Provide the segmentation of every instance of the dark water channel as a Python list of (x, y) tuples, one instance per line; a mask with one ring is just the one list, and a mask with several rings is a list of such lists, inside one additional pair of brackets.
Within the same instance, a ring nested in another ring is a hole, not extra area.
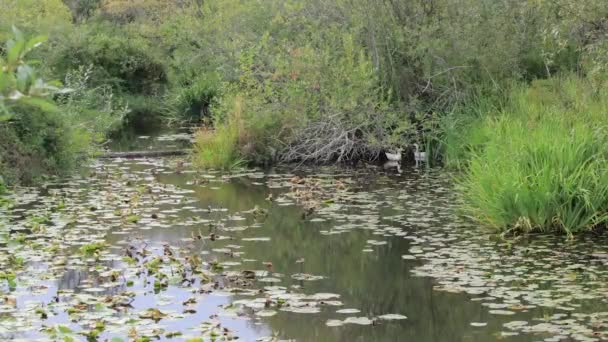
[[(400, 172), (371, 167), (350, 170), (326, 168), (314, 169), (241, 170), (230, 174), (196, 172), (172, 158), (96, 161), (86, 174), (37, 189), (17, 189), (14, 208), (0, 210), (0, 265), (4, 274), (15, 272), (15, 284), (0, 281), (0, 340), (82, 340), (103, 321), (97, 340), (125, 341), (148, 337), (154, 340), (221, 340), (230, 336), (243, 340), (352, 341), (546, 341), (599, 340), (605, 337), (608, 314), (605, 240), (598, 238), (565, 242), (563, 237), (531, 239), (527, 241), (499, 241), (456, 216), (456, 201), (449, 177), (439, 170), (405, 169)], [(108, 245), (88, 255), (82, 248), (98, 241)], [(142, 254), (130, 265), (125, 255)], [(149, 309), (158, 309), (162, 316), (152, 318)], [(150, 273), (156, 258), (161, 265)], [(197, 264), (197, 273), (188, 264)], [(159, 278), (163, 286), (153, 286)]]

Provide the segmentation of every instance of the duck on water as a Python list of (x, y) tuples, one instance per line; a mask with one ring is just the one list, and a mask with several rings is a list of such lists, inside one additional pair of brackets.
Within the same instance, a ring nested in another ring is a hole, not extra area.
[[(427, 152), (421, 151), (419, 145), (416, 143), (412, 145), (414, 148), (414, 160), (417, 162), (426, 162), (427, 160)], [(388, 161), (393, 162), (398, 162), (402, 160), (402, 153), (403, 149), (399, 148), (401, 149), (397, 149), (395, 153), (389, 152), (385, 152)]]

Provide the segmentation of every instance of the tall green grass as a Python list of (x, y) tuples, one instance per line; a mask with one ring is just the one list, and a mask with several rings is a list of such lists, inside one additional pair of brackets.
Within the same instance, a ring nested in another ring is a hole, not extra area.
[(242, 103), (240, 98), (236, 98), (234, 102), (234, 107), (228, 119), (224, 122), (216, 123), (215, 129), (206, 128), (202, 128), (196, 133), (194, 146), (192, 156), (192, 160), (195, 166), (205, 169), (216, 169), (229, 170), (240, 166), (245, 162), (240, 158), (239, 144), (240, 136), (243, 131), (241, 115), (242, 111)]
[(467, 165), (460, 183), (466, 202), (466, 210), (470, 215), (484, 224), (500, 232), (563, 232), (570, 235), (604, 226), (608, 219), (608, 183), (606, 117), (605, 112), (608, 102), (608, 93), (575, 76), (533, 83), (530, 87), (519, 87), (513, 90), (510, 102), (502, 112), (487, 116), (483, 121), (472, 124), (471, 138), (475, 140), (477, 148), (464, 151)]
[(201, 129), (196, 134), (193, 155), (193, 161), (196, 167), (206, 169), (216, 169), (229, 170), (240, 166), (242, 163), (238, 153), (237, 144), (238, 135), (232, 126), (222, 125), (213, 130), (207, 129)]

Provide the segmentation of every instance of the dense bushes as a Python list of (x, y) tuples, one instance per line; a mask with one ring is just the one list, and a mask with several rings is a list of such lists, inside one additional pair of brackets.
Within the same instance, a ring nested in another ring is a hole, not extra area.
[(608, 171), (606, 167), (608, 151), (607, 119), (604, 112), (608, 102), (608, 94), (604, 89), (595, 87), (591, 82), (575, 77), (534, 82), (530, 87), (519, 87), (513, 90), (511, 101), (502, 112), (487, 116), (473, 125), (468, 131), (469, 141), (473, 142), (465, 153), (468, 163), (461, 183), (466, 201), (466, 207), (471, 215), (483, 223), (500, 231), (560, 231), (570, 234), (585, 231), (604, 226), (608, 218)]
[[(210, 131), (228, 124), (235, 98), (241, 98), (241, 131), (234, 147), (239, 157), (255, 163), (274, 161), (299, 161), (322, 162), (378, 158), (383, 151), (404, 147), (414, 142), (436, 148), (435, 142), (443, 135), (443, 125), (455, 125), (443, 114), (463, 111), (479, 98), (500, 99), (513, 84), (572, 71), (601, 75), (602, 17), (608, 8), (598, 1), (590, 0), (583, 6), (573, 6), (568, 1), (542, 2), (490, 2), (477, 0), (387, 1), (358, 0), (347, 2), (305, 0), (246, 2), (234, 0), (177, 1), (69, 0), (69, 5), (77, 25), (69, 39), (58, 39), (51, 60), (53, 75), (65, 73), (81, 65), (93, 64), (93, 86), (111, 85), (115, 94), (126, 101), (131, 109), (126, 119), (136, 125), (162, 115), (172, 121), (208, 122)], [(454, 114), (450, 117), (462, 122), (463, 116)]]
[(64, 71), (68, 71), (83, 65), (89, 65), (93, 67), (91, 79), (99, 85), (112, 85), (115, 89), (125, 93), (148, 95), (160, 95), (167, 78), (164, 64), (154, 54), (149, 41), (135, 36), (130, 36), (124, 32), (115, 31), (106, 27), (98, 27), (93, 25), (89, 28), (82, 28), (75, 36), (69, 37), (69, 41), (62, 42), (53, 65)]
[(113, 104), (111, 91), (100, 88), (89, 88), (87, 70), (81, 70), (67, 75), (66, 81), (73, 89), (64, 88), (59, 81), (45, 81), (29, 60), (27, 56), (47, 39), (41, 35), (27, 40), (23, 33), (15, 29), (13, 37), (6, 42), (5, 55), (0, 57), (0, 172), (4, 181), (11, 183), (30, 183), (41, 176), (49, 174), (58, 174), (73, 168), (78, 158), (83, 158), (95, 139), (104, 134), (115, 121), (120, 119), (121, 112)]
[[(573, 71), (589, 74), (603, 67), (595, 63), (602, 58), (592, 56), (592, 51), (603, 51), (598, 39), (599, 13), (608, 13), (608, 6), (589, 0), (596, 6), (572, 6), (568, 1), (544, 2), (490, 2), (477, 0), (385, 2), (358, 0), (346, 3), (311, 0), (289, 1), (269, 1), (255, 9), (239, 2), (206, 2), (202, 15), (210, 20), (200, 22), (199, 32), (212, 33), (212, 37), (230, 37), (229, 43), (214, 40), (215, 48), (200, 48), (196, 54), (220, 63), (224, 69), (220, 73), (228, 84), (220, 95), (219, 105), (213, 107), (216, 126), (228, 121), (232, 98), (242, 98), (244, 134), (236, 141), (240, 157), (255, 162), (272, 160), (324, 162), (379, 158), (382, 151), (403, 147), (415, 142), (431, 147), (438, 147), (435, 142), (444, 138), (443, 128), (471, 119), (470, 115), (459, 115), (471, 110), (471, 103), (483, 101), (490, 107), (499, 107), (512, 85)], [(246, 18), (233, 25), (218, 25), (216, 19)], [(206, 36), (202, 42), (211, 42)]]
[[(267, 37), (256, 47), (242, 53), (240, 60), (241, 77), (239, 81), (226, 88), (219, 105), (215, 107), (216, 122), (221, 125), (230, 116), (234, 106), (233, 99), (239, 99), (242, 112), (240, 119), (243, 129), (238, 142), (241, 156), (251, 161), (262, 163), (279, 158), (285, 161), (309, 161), (322, 162), (363, 158), (373, 158), (389, 137), (388, 126), (399, 124), (399, 120), (386, 122), (391, 118), (388, 103), (382, 98), (382, 92), (368, 57), (363, 50), (355, 45), (351, 37), (328, 36), (302, 37), (302, 44), (292, 43), (298, 36), (291, 36), (290, 40)], [(340, 53), (332, 50), (339, 43)]]
[(198, 75), (193, 79), (187, 79), (175, 84), (165, 97), (166, 115), (170, 121), (178, 120), (179, 121), (192, 121), (196, 123), (200, 123), (202, 119), (211, 117), (210, 109), (219, 94), (221, 86), (219, 76), (212, 74), (205, 74), (203, 75)]
[[(10, 1), (0, 3), (0, 39), (3, 43), (9, 39), (12, 25), (22, 26), (27, 34), (39, 32), (50, 33), (50, 42), (30, 53), (30, 58), (42, 61), (33, 67), (21, 60), (9, 74), (14, 71), (17, 82), (6, 87), (5, 80), (0, 78), (0, 88), (5, 88), (0, 101), (0, 123), (3, 133), (0, 156), (0, 172), (8, 183), (29, 182), (44, 175), (61, 173), (73, 168), (75, 159), (83, 157), (94, 148), (95, 144), (105, 140), (107, 133), (119, 128), (125, 121), (139, 126), (158, 121), (166, 106), (163, 100), (168, 84), (168, 57), (164, 46), (153, 39), (159, 31), (158, 12), (153, 16), (144, 16), (147, 22), (122, 22), (123, 6), (128, 13), (137, 4), (130, 2), (86, 0), (65, 1), (69, 8), (60, 1)], [(39, 79), (64, 79), (65, 87), (61, 88), (60, 82), (51, 82), (47, 88), (37, 87)], [(10, 57), (10, 49), (3, 46), (0, 50), (0, 57)], [(171, 2), (159, 1), (166, 9), (170, 10)], [(23, 87), (32, 89), (31, 94), (22, 92)], [(156, 26), (149, 25), (152, 17)], [(10, 89), (19, 90), (22, 96)], [(19, 97), (19, 104), (12, 100)]]
[(79, 153), (87, 150), (89, 137), (76, 130), (72, 129), (68, 123), (56, 113), (51, 113), (27, 106), (13, 108), (14, 118), (8, 121), (0, 123), (0, 170), (5, 180), (9, 183), (17, 183), (30, 184), (43, 175), (56, 174), (61, 173), (74, 167)]
[[(389, 145), (393, 129), (409, 123), (402, 117), (395, 116), (389, 102), (390, 91), (381, 86), (368, 52), (347, 31), (342, 32), (339, 24), (307, 13), (311, 8), (301, 3), (278, 3), (268, 2), (267, 12), (273, 13), (274, 17), (266, 27), (254, 26), (261, 33), (256, 37), (245, 37), (253, 40), (253, 45), (242, 50), (238, 57), (238, 79), (229, 83), (224, 87), (217, 105), (213, 109), (216, 126), (235, 121), (230, 119), (235, 99), (239, 99), (242, 112), (240, 124), (243, 128), (236, 145), (241, 157), (257, 164), (280, 160), (285, 161), (308, 161), (321, 162), (356, 159), (373, 159), (377, 157), (381, 149)], [(325, 27), (314, 31), (314, 27)]]

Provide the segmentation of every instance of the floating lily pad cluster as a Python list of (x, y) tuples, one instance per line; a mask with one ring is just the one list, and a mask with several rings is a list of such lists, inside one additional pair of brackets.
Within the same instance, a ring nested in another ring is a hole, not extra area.
[[(370, 229), (377, 238), (368, 240), (363, 252), (370, 253), (391, 243), (393, 238), (402, 238), (409, 241), (410, 248), (402, 255), (403, 262), (416, 262), (413, 275), (436, 278), (435, 290), (468, 295), (487, 309), (488, 314), (505, 317), (518, 316), (514, 320), (504, 324), (504, 330), (496, 334), (505, 337), (526, 333), (542, 336), (548, 340), (576, 340), (587, 341), (608, 340), (608, 240), (601, 236), (584, 236), (569, 242), (562, 236), (536, 236), (507, 240), (503, 240), (458, 216), (458, 199), (451, 187), (449, 176), (437, 170), (430, 170), (425, 172), (408, 174), (398, 179), (387, 179), (379, 176), (358, 181), (348, 186), (356, 191), (339, 193), (315, 211), (315, 219), (333, 222), (332, 229), (320, 232), (326, 235), (350, 233)], [(334, 326), (363, 321), (352, 317), (350, 321), (330, 319), (326, 325)], [(305, 182), (332, 188), (332, 182), (320, 179)], [(471, 322), (471, 327), (485, 327), (488, 322)], [(533, 319), (525, 321), (520, 320), (525, 316)]]
[[(290, 313), (311, 317), (323, 312), (332, 314), (325, 324), (330, 329), (345, 329), (349, 326), (387, 324), (408, 319), (397, 312), (362, 313), (359, 309), (348, 307), (339, 293), (310, 292), (299, 284), (331, 281), (331, 274), (309, 274), (303, 270), (285, 275), (275, 271), (272, 260), (248, 259), (249, 248), (266, 248), (276, 242), (271, 235), (255, 234), (242, 237), (239, 233), (262, 228), (271, 208), (256, 205), (239, 211), (201, 204), (194, 191), (202, 186), (210, 191), (219, 190), (225, 182), (247, 180), (247, 185), (261, 187), (274, 207), (300, 207), (301, 220), (320, 224), (319, 238), (343, 234), (371, 233), (361, 253), (370, 255), (390, 246), (398, 239), (406, 239), (409, 247), (402, 251), (402, 263), (411, 263), (413, 275), (435, 278), (435, 290), (465, 295), (505, 322), (497, 337), (533, 334), (547, 340), (600, 340), (608, 338), (608, 267), (608, 252), (601, 236), (566, 242), (563, 237), (543, 237), (506, 241), (499, 240), (456, 215), (457, 202), (446, 175), (435, 171), (406, 174), (398, 178), (388, 177), (373, 169), (325, 172), (268, 174), (250, 169), (227, 174), (215, 172), (197, 174), (181, 162), (159, 159), (105, 161), (93, 164), (89, 175), (51, 182), (40, 188), (17, 188), (7, 201), (12, 205), (0, 207), (0, 339), (101, 340), (138, 340), (175, 338), (201, 340), (232, 340), (243, 335), (251, 323), (260, 327), (253, 337), (270, 341), (277, 337), (261, 323), (276, 316)], [(167, 177), (176, 177), (176, 163), (187, 188), (163, 181)], [(487, 321), (470, 321), (470, 329), (485, 329)], [(165, 238), (148, 234), (150, 230), (171, 232)]]
[[(160, 338), (174, 338), (210, 340), (232, 340), (239, 337), (239, 321), (259, 321), (284, 312), (313, 315), (325, 310), (336, 311), (343, 305), (338, 293), (309, 293), (299, 285), (282, 285), (286, 279), (308, 282), (324, 281), (326, 276), (301, 272), (285, 275), (275, 272), (270, 261), (247, 259), (241, 244), (272, 244), (272, 236), (237, 238), (234, 233), (262, 226), (267, 213), (265, 209), (257, 207), (239, 212), (229, 212), (224, 208), (201, 206), (191, 190), (158, 181), (165, 175), (175, 175), (174, 162), (160, 159), (142, 159), (131, 161), (117, 160), (94, 163), (88, 175), (50, 182), (39, 188), (18, 188), (11, 196), (12, 206), (0, 210), (0, 339), (25, 340), (37, 339), (139, 341)], [(246, 171), (229, 175), (214, 173), (198, 175), (187, 169), (183, 173), (192, 174), (190, 184), (216, 188), (232, 179), (246, 177), (271, 189), (285, 189), (273, 201), (278, 205), (295, 205), (302, 196), (294, 194), (298, 184), (290, 174), (269, 176), (259, 172)], [(148, 238), (147, 232), (153, 229), (182, 230), (188, 233), (174, 235), (167, 241)], [(372, 318), (354, 316), (344, 318), (345, 322), (359, 324)], [(325, 192), (323, 205), (331, 205), (337, 199)], [(347, 311), (336, 315), (350, 316)], [(303, 206), (303, 210), (310, 210), (311, 206)]]

